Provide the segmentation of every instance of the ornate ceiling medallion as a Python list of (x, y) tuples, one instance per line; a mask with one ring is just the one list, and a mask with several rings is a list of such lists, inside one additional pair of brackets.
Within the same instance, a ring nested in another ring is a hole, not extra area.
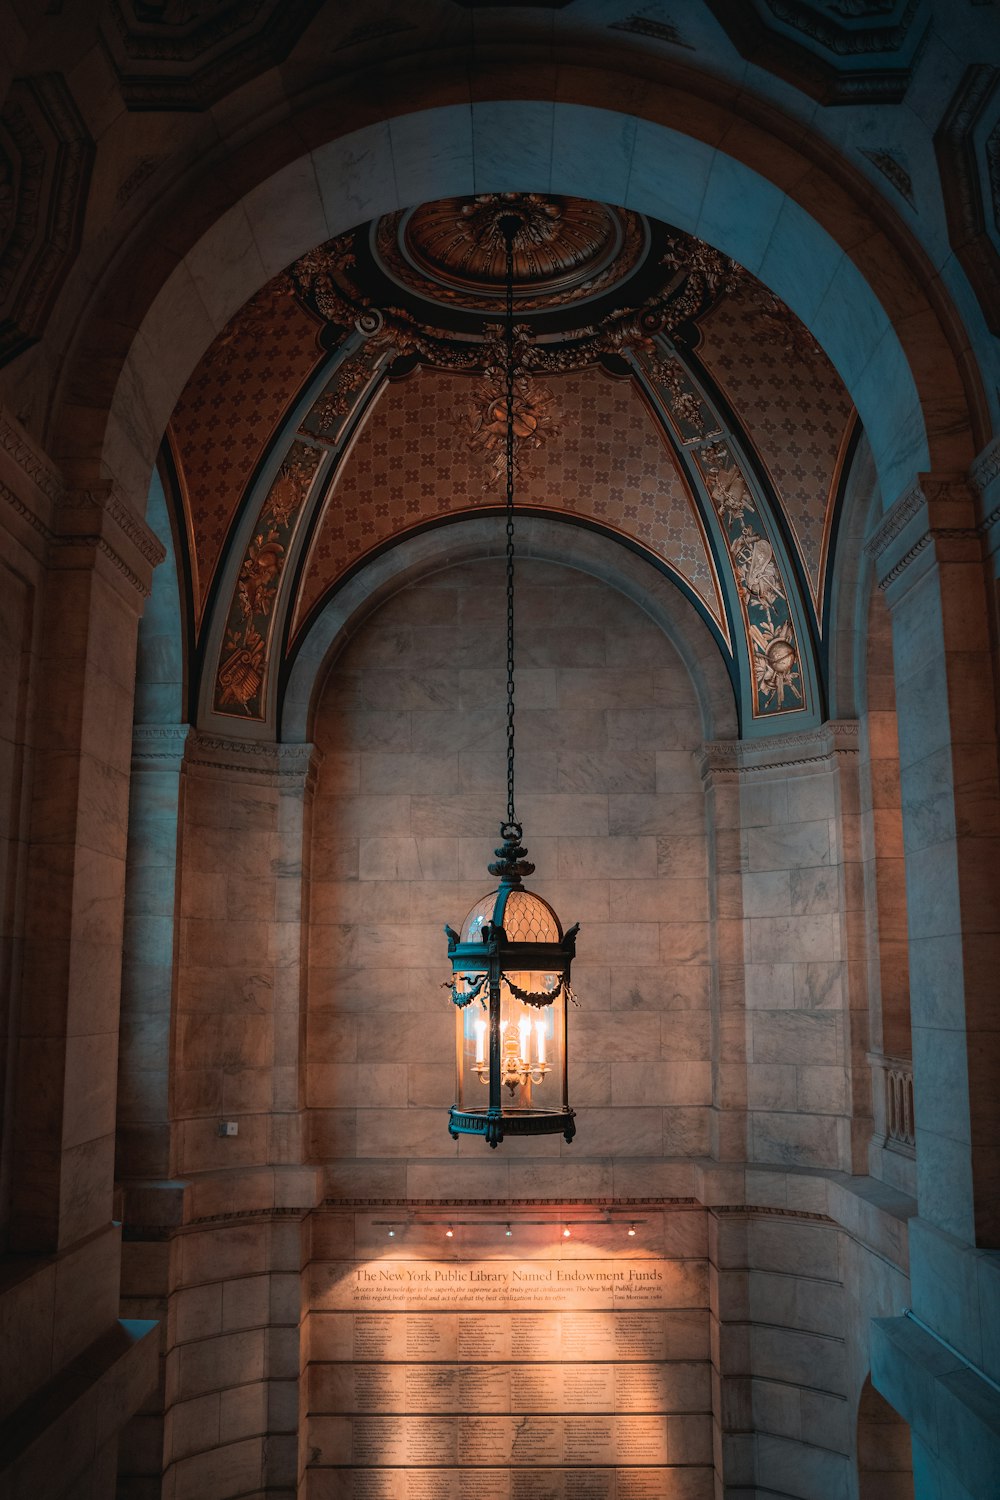
[(516, 211), (520, 223), (514, 247), (514, 298), (519, 311), (563, 306), (598, 296), (624, 280), (638, 267), (649, 242), (644, 220), (632, 212), (587, 200), (527, 193), (510, 193), (441, 200), (382, 217), (373, 228), (373, 253), (384, 271), (401, 285), (427, 299), (475, 310), (498, 310), (503, 306), (506, 251), (500, 224), (505, 215)]

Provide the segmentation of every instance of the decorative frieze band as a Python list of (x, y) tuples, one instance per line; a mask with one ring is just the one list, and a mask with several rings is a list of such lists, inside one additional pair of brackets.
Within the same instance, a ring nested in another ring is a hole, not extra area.
[(64, 488), (61, 478), (56, 470), (32, 443), (22, 428), (6, 414), (0, 411), (0, 447), (35, 486), (53, 503), (58, 503), (62, 497)]
[[(145, 598), (150, 594), (149, 571), (165, 559), (165, 547), (144, 520), (135, 513), (117, 487), (111, 483), (86, 490), (66, 491), (56, 473), (9, 419), (0, 412), (0, 448), (12, 458), (29, 482), (20, 494), (0, 480), (0, 495), (52, 549), (82, 548), (103, 554), (115, 567), (135, 591)], [(32, 504), (32, 490), (45, 499), (38, 505)]]
[(69, 491), (63, 496), (59, 508), (61, 515), (97, 510), (113, 521), (124, 535), (151, 567), (155, 568), (165, 558), (165, 547), (147, 524), (129, 505), (117, 486), (108, 484), (92, 489)]
[(853, 720), (829, 721), (816, 729), (799, 731), (760, 739), (707, 742), (694, 754), (703, 780), (736, 779), (773, 770), (785, 770), (793, 766), (831, 764), (837, 756), (859, 754), (859, 724)]
[(1000, 476), (1000, 436), (996, 436), (986, 447), (973, 463), (970, 472), (973, 483), (983, 496), (990, 484)]
[(179, 768), (184, 756), (187, 739), (191, 732), (191, 725), (136, 725), (133, 730), (132, 763), (133, 770), (143, 769), (147, 770)]
[(273, 742), (221, 737), (202, 733), (193, 733), (188, 740), (186, 764), (253, 777), (274, 785), (284, 785), (296, 782), (304, 784), (315, 775), (322, 758), (321, 753), (311, 744), (278, 744)]
[(875, 563), (879, 591), (886, 591), (911, 568), (914, 562), (930, 549), (929, 560), (937, 556), (943, 546), (955, 560), (972, 561), (976, 559), (987, 524), (978, 522), (972, 484), (961, 474), (937, 476), (928, 474), (904, 492), (887, 513), (866, 543), (865, 550)]

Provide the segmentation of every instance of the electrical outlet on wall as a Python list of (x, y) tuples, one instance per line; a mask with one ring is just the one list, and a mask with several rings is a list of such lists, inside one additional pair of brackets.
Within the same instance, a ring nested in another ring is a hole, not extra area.
[(218, 1129), (218, 1134), (223, 1137), (234, 1137), (238, 1135), (238, 1121), (220, 1121)]

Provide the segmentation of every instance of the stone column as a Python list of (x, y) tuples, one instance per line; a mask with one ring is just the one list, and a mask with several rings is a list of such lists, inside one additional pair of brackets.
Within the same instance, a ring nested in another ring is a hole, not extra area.
[(959, 476), (925, 476), (892, 507), (868, 544), (892, 616), (908, 914), (919, 1216), (968, 1244), (1000, 1247), (1000, 1121), (996, 1081), (1000, 1067), (1000, 1033), (996, 1012), (996, 977), (1000, 963), (1000, 786), (998, 782), (995, 691), (982, 531), (978, 527), (973, 489)]
[(4, 859), (4, 971), (10, 1088), (5, 1103), (6, 1247), (17, 1252), (16, 1270), (0, 1291), (0, 1323), (11, 1351), (0, 1386), (0, 1417), (33, 1395), (35, 1404), (4, 1431), (0, 1487), (18, 1494), (106, 1493), (114, 1472), (118, 1432), (155, 1378), (155, 1337), (149, 1321), (119, 1322), (119, 1229), (113, 1221), (113, 1164), (126, 823), (137, 623), (161, 545), (113, 487), (66, 493), (58, 476), (13, 423), (0, 416), (0, 491), (5, 499), (3, 559), (15, 569), (13, 585), (4, 578), (5, 620), (10, 621), (15, 710), (3, 718), (2, 796), (15, 817)]

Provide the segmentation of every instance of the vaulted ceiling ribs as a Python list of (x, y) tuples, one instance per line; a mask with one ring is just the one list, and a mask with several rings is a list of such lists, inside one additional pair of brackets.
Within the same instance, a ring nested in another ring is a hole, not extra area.
[[(822, 712), (821, 611), (835, 504), (854, 409), (834, 371), (802, 325), (760, 283), (709, 247), (639, 216), (574, 200), (514, 195), (525, 208), (518, 252), (516, 443), (519, 505), (617, 536), (674, 579), (706, 620), (730, 666), (745, 725)], [(503, 382), (496, 261), (491, 236), (507, 199), (489, 197), (424, 206), (361, 228), (311, 252), (266, 286), (216, 340), (181, 396), (170, 431), (189, 548), (204, 671), (202, 707), (212, 715), (266, 722), (276, 714), (281, 664), (298, 646), (330, 595), (369, 557), (414, 531), (502, 505)]]

